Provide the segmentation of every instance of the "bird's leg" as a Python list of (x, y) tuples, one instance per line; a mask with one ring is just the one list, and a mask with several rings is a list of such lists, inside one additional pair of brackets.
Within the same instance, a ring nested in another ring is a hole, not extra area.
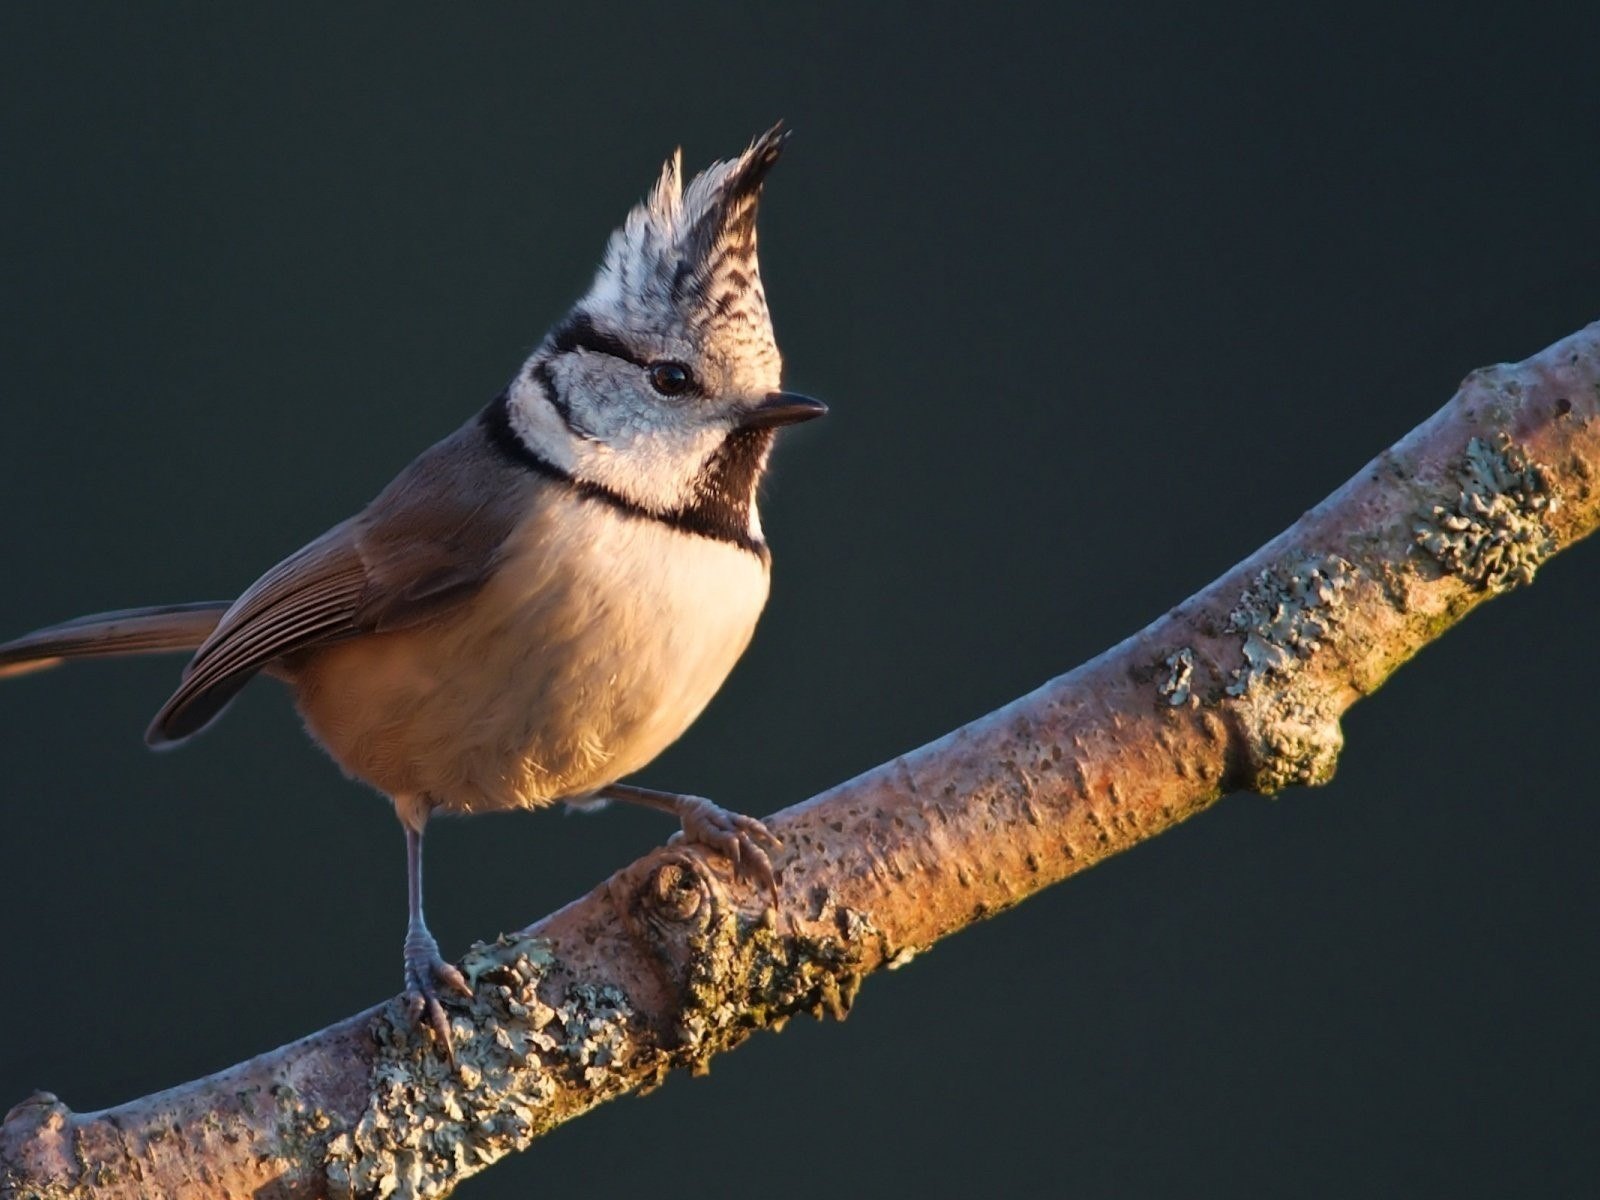
[(404, 947), (406, 993), (411, 1020), (419, 1024), (424, 1016), (450, 1058), (454, 1058), (449, 1025), (439, 998), (438, 986), (442, 985), (464, 996), (471, 997), (472, 991), (459, 969), (442, 959), (436, 940), (426, 926), (423, 911), (422, 884), (422, 835), (426, 812), (416, 822), (404, 821), (407, 844), (407, 866), (409, 917)]
[(629, 785), (615, 784), (597, 791), (596, 797), (645, 806), (677, 815), (683, 831), (675, 837), (704, 845), (725, 855), (733, 864), (736, 874), (747, 877), (767, 890), (775, 904), (777, 899), (776, 879), (768, 851), (781, 848), (782, 842), (757, 819), (729, 811), (702, 797), (660, 791)]

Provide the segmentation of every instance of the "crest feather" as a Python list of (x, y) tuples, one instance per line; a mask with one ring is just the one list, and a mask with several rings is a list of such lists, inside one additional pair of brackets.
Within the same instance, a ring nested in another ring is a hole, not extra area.
[(779, 124), (757, 137), (738, 158), (713, 163), (684, 186), (681, 148), (668, 158), (647, 198), (631, 210), (623, 225), (611, 235), (599, 273), (583, 303), (642, 320), (670, 309), (693, 325), (742, 319), (758, 325), (768, 319), (756, 258), (755, 219), (763, 181), (779, 157), (789, 133)]
[(664, 227), (669, 227), (677, 221), (682, 201), (682, 148), (678, 146), (664, 163), (659, 178), (646, 202), (653, 221)]

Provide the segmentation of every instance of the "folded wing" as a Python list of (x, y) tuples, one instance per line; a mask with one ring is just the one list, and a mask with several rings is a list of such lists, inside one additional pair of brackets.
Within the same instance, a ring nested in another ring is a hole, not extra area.
[(267, 572), (231, 606), (187, 666), (182, 683), (153, 721), (145, 737), (151, 745), (170, 744), (192, 735), (209, 723), (256, 673), (291, 655), (354, 636), (411, 626), (473, 595), (491, 572), (500, 548), (530, 501), (537, 477), (510, 468), (491, 446), (476, 420), (417, 458), (361, 515), (340, 524)]

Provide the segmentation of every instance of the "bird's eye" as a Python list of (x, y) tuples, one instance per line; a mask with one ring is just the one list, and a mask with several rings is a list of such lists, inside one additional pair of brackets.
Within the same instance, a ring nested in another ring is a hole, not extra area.
[(668, 361), (652, 364), (649, 369), (649, 379), (652, 387), (660, 394), (670, 396), (680, 395), (689, 390), (693, 383), (693, 377), (688, 368), (680, 363)]

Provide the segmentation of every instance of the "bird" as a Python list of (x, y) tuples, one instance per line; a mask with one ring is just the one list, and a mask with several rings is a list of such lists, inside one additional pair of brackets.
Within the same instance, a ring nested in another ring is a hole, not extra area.
[(781, 389), (781, 363), (759, 269), (755, 221), (764, 182), (790, 134), (780, 123), (684, 184), (681, 148), (666, 160), (653, 186), (610, 236), (592, 283), (493, 401), (406, 466), (366, 507), (272, 567), (234, 600), (126, 609), (77, 618), (0, 643), (0, 676), (19, 675), (70, 659), (168, 652), (191, 653), (177, 688), (148, 727), (152, 747), (176, 746), (206, 728), (256, 675), (287, 683), (307, 730), (346, 774), (387, 796), (406, 834), (408, 915), (404, 947), (405, 1006), (413, 1025), (429, 1028), (454, 1058), (443, 997), (473, 994), (462, 972), (444, 959), (423, 915), (422, 845), (430, 816), (554, 806), (599, 807), (615, 799), (676, 814), (685, 838), (728, 856), (737, 872), (777, 896), (771, 855), (781, 844), (761, 822), (692, 795), (656, 791), (624, 783), (687, 730), (721, 686), (748, 645), (769, 592), (771, 556), (758, 513), (758, 492), (778, 429), (826, 414), (822, 401)]

